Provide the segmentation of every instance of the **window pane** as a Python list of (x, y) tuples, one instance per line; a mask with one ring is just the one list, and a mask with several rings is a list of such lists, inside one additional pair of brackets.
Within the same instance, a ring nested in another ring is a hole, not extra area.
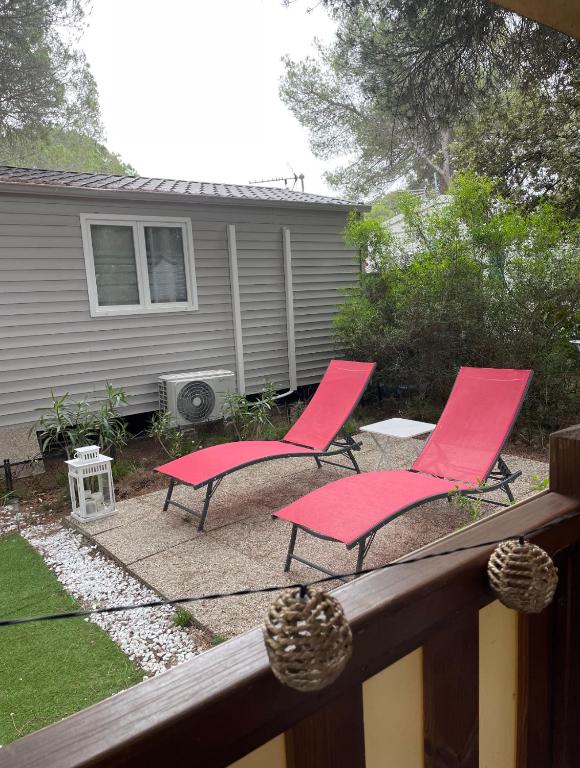
[(139, 305), (140, 301), (135, 255), (135, 251), (132, 226), (117, 225), (99, 225), (91, 224), (91, 233), (94, 264), (99, 306)]
[(145, 226), (145, 238), (151, 303), (165, 303), (188, 302), (182, 229), (181, 227)]

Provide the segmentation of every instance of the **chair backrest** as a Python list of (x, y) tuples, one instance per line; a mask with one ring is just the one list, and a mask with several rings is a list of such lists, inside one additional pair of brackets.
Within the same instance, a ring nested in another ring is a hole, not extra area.
[(357, 362), (332, 359), (315, 393), (304, 411), (285, 436), (284, 441), (319, 450), (327, 449), (358, 404), (375, 367), (375, 363)]
[(444, 410), (437, 425), (412, 469), (444, 478), (478, 484), (485, 480), (492, 470), (519, 413), (520, 408), (533, 374), (531, 370), (473, 368), (464, 367), (460, 370)]

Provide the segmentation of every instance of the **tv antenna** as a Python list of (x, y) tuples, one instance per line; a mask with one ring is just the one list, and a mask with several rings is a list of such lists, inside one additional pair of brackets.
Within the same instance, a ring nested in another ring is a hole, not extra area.
[(292, 188), (293, 190), (297, 182), (300, 182), (301, 186), (301, 191), (304, 192), (304, 174), (297, 174), (294, 172), (291, 176), (283, 177), (279, 177), (259, 180), (249, 181), (249, 184), (259, 184), (283, 181), (286, 187), (290, 181), (293, 182)]

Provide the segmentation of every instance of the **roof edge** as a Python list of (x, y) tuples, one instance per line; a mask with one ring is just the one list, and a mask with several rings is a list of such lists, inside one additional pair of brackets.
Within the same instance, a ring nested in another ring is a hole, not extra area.
[(100, 189), (93, 187), (74, 187), (54, 184), (12, 181), (1, 180), (0, 185), (0, 193), (27, 194), (58, 197), (104, 198), (161, 202), (183, 204), (187, 202), (215, 205), (262, 207), (271, 208), (287, 208), (307, 210), (318, 210), (344, 212), (351, 211), (369, 211), (371, 206), (365, 203), (342, 204), (334, 202), (328, 203), (287, 200), (271, 200), (225, 197), (185, 193), (114, 189)]

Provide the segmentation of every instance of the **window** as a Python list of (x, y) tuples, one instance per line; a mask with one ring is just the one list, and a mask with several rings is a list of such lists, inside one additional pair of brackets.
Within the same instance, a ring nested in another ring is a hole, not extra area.
[(191, 225), (189, 219), (107, 216), (80, 214), (89, 292), (91, 316), (196, 310), (197, 304)]

